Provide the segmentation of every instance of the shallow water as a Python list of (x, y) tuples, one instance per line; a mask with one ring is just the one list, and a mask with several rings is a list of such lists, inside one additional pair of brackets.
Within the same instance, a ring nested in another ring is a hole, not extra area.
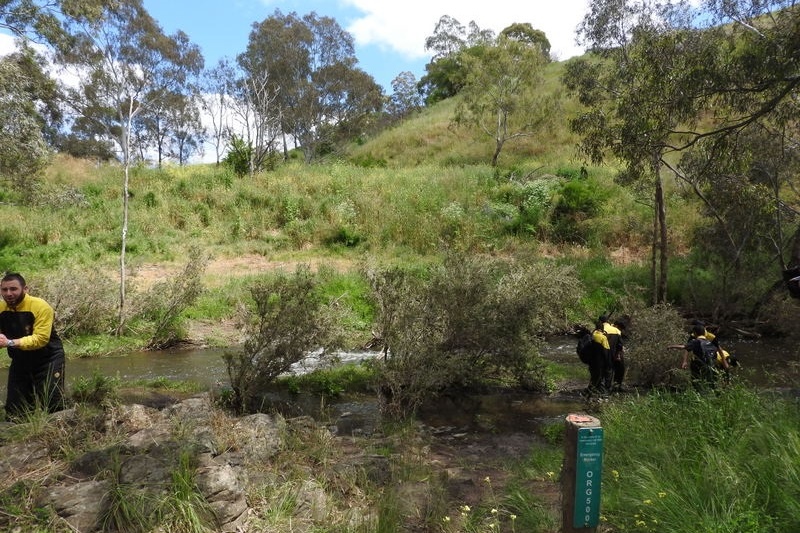
[[(455, 430), (482, 430), (502, 432), (528, 431), (543, 423), (582, 409), (583, 403), (576, 398), (517, 393), (498, 393), (476, 396), (442, 398), (433, 409), (424, 409), (420, 417), (431, 427), (449, 427)], [(68, 388), (79, 378), (96, 374), (118, 377), (122, 383), (163, 378), (196, 382), (203, 388), (225, 386), (228, 382), (222, 349), (195, 349), (139, 352), (113, 357), (76, 359), (67, 361), (66, 376)], [(737, 341), (725, 343), (726, 348), (740, 359), (741, 365), (738, 371), (741, 378), (757, 386), (796, 387), (800, 376), (800, 348), (793, 343), (779, 340)], [(308, 414), (314, 417), (334, 421), (337, 432), (350, 434), (355, 431), (371, 431), (379, 418), (377, 402), (374, 396), (344, 396), (332, 399), (311, 395), (272, 398), (279, 411), (290, 416)], [(557, 362), (577, 363), (574, 337), (558, 337), (548, 340), (542, 350), (543, 357)], [(341, 362), (357, 361), (380, 356), (379, 352), (340, 352), (336, 358)], [(294, 369), (299, 373), (308, 372), (324, 363), (315, 354)], [(7, 369), (0, 369), (0, 398), (5, 399)], [(676, 351), (676, 367), (682, 354)]]

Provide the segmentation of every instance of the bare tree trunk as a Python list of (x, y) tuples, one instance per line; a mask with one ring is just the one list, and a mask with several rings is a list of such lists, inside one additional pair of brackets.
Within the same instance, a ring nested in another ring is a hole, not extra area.
[(666, 212), (666, 206), (664, 198), (662, 180), (659, 172), (656, 179), (656, 204), (658, 224), (660, 231), (659, 241), (660, 261), (660, 276), (657, 297), (657, 302), (662, 303), (666, 301), (668, 281), (668, 242)]
[(117, 335), (121, 335), (124, 326), (126, 305), (126, 250), (128, 227), (129, 203), (130, 149), (130, 135), (132, 127), (132, 122), (134, 114), (134, 100), (130, 98), (125, 129), (122, 133), (122, 143), (124, 170), (123, 187), (122, 195), (123, 197), (123, 215), (121, 235), (120, 264), (120, 277), (119, 298), (118, 321), (116, 332)]

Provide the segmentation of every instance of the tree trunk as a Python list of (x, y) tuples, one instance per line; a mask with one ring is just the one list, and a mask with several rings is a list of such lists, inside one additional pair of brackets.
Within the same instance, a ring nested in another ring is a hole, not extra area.
[(663, 186), (661, 177), (659, 172), (656, 178), (656, 204), (658, 224), (660, 231), (659, 239), (660, 265), (660, 276), (657, 295), (657, 303), (662, 303), (666, 301), (668, 281), (668, 243), (666, 213), (666, 208), (663, 191)]
[(130, 145), (130, 136), (132, 129), (132, 121), (137, 111), (134, 108), (134, 103), (133, 98), (130, 98), (126, 120), (121, 121), (124, 125), (122, 133), (122, 144), (124, 171), (122, 196), (123, 198), (123, 214), (121, 236), (120, 261), (120, 277), (119, 298), (118, 321), (116, 332), (117, 335), (121, 335), (124, 326), (126, 305), (126, 251), (128, 227), (129, 205)]
[(651, 266), (650, 270), (651, 286), (651, 304), (655, 305), (658, 301), (658, 294), (657, 290), (658, 284), (658, 242), (659, 230), (657, 210), (657, 193), (654, 192), (653, 224), (651, 242)]

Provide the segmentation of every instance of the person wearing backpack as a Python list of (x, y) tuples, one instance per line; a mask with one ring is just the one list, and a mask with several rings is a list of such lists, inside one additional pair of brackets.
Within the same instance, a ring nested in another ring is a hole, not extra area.
[[(700, 324), (695, 324), (692, 329), (691, 336), (685, 345), (673, 345), (669, 348), (684, 349), (684, 353), (681, 365), (683, 369), (689, 368), (693, 385), (697, 390), (711, 389), (715, 388), (717, 373), (715, 369), (718, 347), (705, 337), (706, 331), (704, 326)], [(727, 369), (727, 359), (722, 359), (723, 368)]]
[(590, 383), (585, 392), (587, 396), (606, 396), (608, 391), (605, 385), (604, 380), (607, 370), (609, 358), (609, 343), (608, 339), (603, 331), (602, 323), (598, 322), (590, 335), (591, 342), (587, 342), (588, 329), (583, 331), (586, 332), (583, 339), (579, 343), (578, 349), (579, 355), (582, 361), (587, 364), (589, 371)]
[(601, 315), (598, 320), (599, 326), (605, 334), (608, 341), (609, 349), (604, 371), (604, 386), (609, 392), (623, 391), (622, 383), (625, 375), (625, 365), (623, 353), (624, 348), (622, 340), (622, 331), (614, 324), (609, 321), (608, 315)]

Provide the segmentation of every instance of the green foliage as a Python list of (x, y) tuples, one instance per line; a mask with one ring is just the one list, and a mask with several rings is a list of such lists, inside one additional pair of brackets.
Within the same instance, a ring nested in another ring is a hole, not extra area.
[(378, 379), (387, 412), (401, 416), (415, 411), (421, 403), (432, 400), (443, 390), (478, 385), (493, 380), (513, 379), (518, 385), (534, 390), (546, 390), (543, 363), (537, 355), (537, 336), (563, 328), (567, 309), (578, 302), (579, 285), (571, 270), (541, 263), (525, 264), (492, 260), (452, 253), (441, 266), (430, 268), (423, 278), (412, 276), (402, 270), (390, 269), (369, 273), (376, 305), (379, 332), (387, 347), (387, 359), (377, 363)]
[(182, 325), (182, 314), (186, 308), (193, 304), (203, 290), (201, 276), (205, 268), (207, 260), (198, 249), (192, 249), (189, 254), (189, 258), (182, 272), (173, 279), (160, 281), (155, 284), (142, 296), (141, 309), (139, 316), (150, 324), (149, 328), (152, 332), (148, 344), (148, 348), (159, 349), (173, 345), (185, 336)]
[(543, 237), (547, 234), (553, 205), (553, 197), (558, 186), (555, 180), (544, 178), (523, 182), (510, 182), (498, 185), (493, 192), (497, 199), (515, 207), (514, 211), (510, 212), (506, 224), (506, 230), (515, 235), (527, 235)]
[(609, 193), (593, 178), (566, 181), (558, 192), (553, 214), (553, 239), (560, 242), (583, 243), (591, 242), (593, 236), (587, 222), (599, 214), (601, 207), (608, 197)]
[(603, 410), (602, 418), (606, 436), (603, 481), (604, 512), (608, 521), (621, 529), (667, 533), (699, 531), (762, 533), (766, 531), (794, 531), (800, 527), (797, 499), (797, 480), (800, 476), (800, 466), (794, 458), (800, 448), (800, 427), (794, 402), (734, 385), (707, 396), (689, 392), (681, 394), (656, 393), (611, 404)]
[(249, 410), (257, 394), (280, 375), (289, 371), (292, 365), (304, 359), (311, 351), (331, 347), (337, 343), (332, 312), (326, 312), (326, 304), (318, 293), (319, 281), (306, 266), (301, 266), (291, 276), (281, 273), (258, 282), (251, 288), (253, 307), (244, 319), (246, 332), (245, 343), (239, 352), (226, 352), (224, 357), (237, 409)]
[(239, 177), (247, 176), (251, 171), (250, 167), (253, 149), (251, 145), (245, 142), (243, 138), (234, 135), (229, 144), (227, 153), (222, 162), (233, 170)]
[[(645, 289), (649, 284), (647, 277), (648, 273), (645, 266), (637, 264), (626, 266), (615, 265), (604, 255), (598, 254), (577, 262), (575, 266), (585, 289), (582, 297), (584, 310), (592, 317), (599, 316), (602, 312), (607, 311), (615, 312), (624, 309), (628, 298), (636, 299), (641, 302), (648, 301), (649, 297)], [(575, 264), (575, 260), (570, 260), (570, 264)]]
[(95, 370), (90, 377), (79, 377), (73, 383), (71, 388), (72, 392), (72, 398), (76, 402), (102, 407), (116, 403), (119, 399), (119, 389), (121, 382), (119, 378), (106, 376)]
[(374, 320), (374, 311), (370, 299), (370, 288), (367, 280), (357, 272), (347, 272), (341, 273), (329, 268), (319, 268), (318, 273), (320, 284), (320, 294), (328, 304), (339, 311), (339, 319), (347, 331), (362, 335), (369, 333), (369, 329)]
[(373, 369), (368, 364), (357, 364), (350, 363), (336, 365), (329, 369), (318, 369), (308, 373), (277, 378), (277, 382), (287, 387), (287, 389), (295, 393), (311, 393), (322, 394), (329, 397), (334, 397), (346, 392), (360, 392), (365, 393), (373, 391), (375, 377)]

